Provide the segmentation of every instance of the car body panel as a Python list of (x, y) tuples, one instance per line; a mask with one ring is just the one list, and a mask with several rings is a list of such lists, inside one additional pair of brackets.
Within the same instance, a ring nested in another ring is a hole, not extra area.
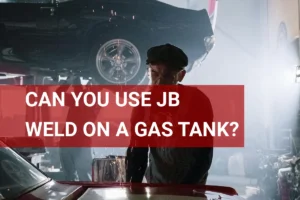
[(161, 185), (139, 184), (119, 184), (117, 183), (105, 184), (82, 182), (62, 182), (50, 181), (42, 186), (24, 195), (23, 195), (18, 199), (23, 200), (47, 199), (60, 200), (62, 199), (69, 200), (77, 199), (82, 200), (90, 200), (99, 199), (112, 200), (119, 199), (117, 200), (146, 199), (150, 197), (153, 199), (171, 199), (178, 200), (185, 199), (189, 200), (204, 199), (233, 199), (238, 200), (242, 199), (235, 191), (234, 189), (228, 187), (214, 186), (190, 186), (184, 185), (180, 186), (172, 185)]
[[(13, 195), (14, 199), (27, 200), (38, 200), (47, 199), (55, 200), (100, 199), (116, 199), (120, 200), (141, 198), (146, 199), (151, 196), (155, 199), (165, 198), (178, 199), (201, 199), (241, 199), (233, 188), (219, 186), (197, 185), (184, 185), (162, 184), (144, 184), (118, 183), (114, 182), (110, 183), (82, 182), (72, 181), (73, 182), (59, 181), (55, 181), (50, 179), (27, 160), (22, 158), (22, 156), (8, 147), (4, 140), (0, 138), (0, 149), (2, 153), (0, 157), (8, 162), (5, 163), (11, 163), (12, 169), (4, 168), (3, 161), (2, 159), (0, 163), (0, 173), (7, 178), (5, 182), (1, 182), (0, 189), (0, 198)], [(25, 177), (34, 178), (34, 180), (41, 180), (29, 186), (25, 180), (20, 180)], [(7, 185), (8, 181), (12, 185)], [(18, 188), (14, 190), (13, 188)]]
[[(30, 50), (32, 51), (30, 55), (38, 49), (43, 49), (43, 47), (47, 46), (47, 49), (52, 49), (53, 52), (57, 45), (57, 36), (58, 28), (56, 19), (55, 15), (51, 15), (51, 9), (55, 7), (50, 0), (46, 0), (39, 2), (30, 2), (22, 1), (6, 3), (0, 3), (0, 7), (1, 11), (0, 18), (1, 23), (5, 26), (5, 34), (4, 38), (7, 45), (11, 45), (17, 48), (24, 50)], [(26, 17), (24, 17), (22, 13), (26, 14)], [(24, 48), (29, 47), (31, 48)]]
[(76, 185), (71, 185), (61, 184), (54, 181), (49, 181), (49, 182), (41, 186), (26, 194), (19, 197), (18, 199), (23, 200), (45, 199), (61, 200), (63, 199), (67, 200), (71, 199), (75, 199), (81, 194), (83, 189), (82, 186)]

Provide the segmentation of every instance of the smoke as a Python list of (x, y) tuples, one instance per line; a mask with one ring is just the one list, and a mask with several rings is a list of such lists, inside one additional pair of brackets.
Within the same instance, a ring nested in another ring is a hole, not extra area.
[[(277, 30), (277, 21), (272, 22), (272, 17), (266, 18), (268, 9), (264, 5), (265, 1), (257, 0), (226, 0), (224, 1), (219, 1), (219, 7), (217, 21), (217, 27), (215, 31), (216, 45), (201, 66), (194, 66), (192, 73), (188, 73), (183, 83), (186, 84), (200, 84), (223, 85), (228, 84), (245, 85), (245, 122), (246, 148), (232, 149), (216, 149), (211, 174), (227, 175), (235, 171), (236, 175), (241, 175), (256, 176), (255, 168), (257, 163), (256, 149), (270, 146), (275, 148), (276, 140), (287, 133), (282, 131), (288, 129), (295, 132), (296, 120), (296, 116), (299, 105), (299, 87), (295, 82), (295, 70), (299, 59), (298, 55), (298, 45), (287, 45), (282, 52), (275, 49), (267, 49), (276, 45), (277, 32), (269, 32), (269, 30)], [(178, 7), (197, 10), (207, 8), (209, 2), (205, 0), (158, 0)], [(99, 148), (94, 150), (96, 157), (104, 157), (108, 155), (125, 155), (125, 149)], [(287, 44), (295, 44), (293, 36), (289, 35), (289, 28)], [(226, 185), (224, 179), (220, 185)], [(228, 183), (229, 186), (234, 187), (233, 183)], [(272, 16), (275, 18), (281, 18), (281, 16)], [(214, 184), (216, 182), (210, 182), (210, 177), (208, 183)], [(234, 170), (229, 166), (235, 166)], [(240, 186), (247, 183), (239, 183)], [(271, 25), (276, 27), (269, 28)]]

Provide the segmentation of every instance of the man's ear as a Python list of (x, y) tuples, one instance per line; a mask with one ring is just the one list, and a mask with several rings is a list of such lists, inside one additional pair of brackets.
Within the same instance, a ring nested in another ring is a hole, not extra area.
[(179, 72), (178, 75), (178, 82), (182, 82), (182, 81), (184, 78), (186, 74), (186, 70), (183, 70)]

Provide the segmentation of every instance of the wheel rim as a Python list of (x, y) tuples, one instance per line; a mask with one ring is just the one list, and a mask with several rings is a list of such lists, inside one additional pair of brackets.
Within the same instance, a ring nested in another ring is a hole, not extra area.
[(130, 42), (126, 40), (120, 39), (114, 39), (109, 41), (102, 45), (97, 54), (96, 59), (96, 66), (99, 73), (101, 77), (107, 81), (112, 84), (125, 84), (133, 79), (138, 73), (141, 67), (141, 57), (139, 52), (136, 46)]

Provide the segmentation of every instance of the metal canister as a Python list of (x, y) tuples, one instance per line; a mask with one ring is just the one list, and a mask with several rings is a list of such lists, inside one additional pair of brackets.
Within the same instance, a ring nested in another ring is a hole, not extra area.
[(125, 157), (126, 156), (108, 156), (105, 158), (97, 158), (93, 159), (92, 168), (92, 181), (95, 182), (107, 183), (116, 182), (125, 182), (126, 180), (125, 158)]
[(289, 177), (291, 170), (291, 168), (289, 167), (287, 168), (283, 168), (279, 169), (278, 174), (278, 181), (277, 179), (278, 190), (280, 197), (281, 200), (289, 200), (290, 186), (289, 181)]

